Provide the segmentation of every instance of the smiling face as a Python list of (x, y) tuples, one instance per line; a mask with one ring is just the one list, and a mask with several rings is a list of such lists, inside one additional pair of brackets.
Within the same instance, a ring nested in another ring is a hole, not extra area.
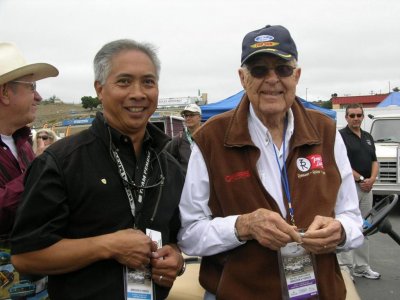
[(2, 109), (7, 119), (7, 127), (11, 134), (16, 130), (34, 121), (36, 116), (37, 107), (42, 99), (41, 97), (35, 89), (32, 79), (33, 75), (29, 75), (14, 80), (1, 86), (2, 90), (1, 98), (2, 104)]
[(156, 69), (150, 58), (144, 53), (138, 50), (123, 50), (115, 55), (111, 61), (111, 68), (104, 85), (97, 81), (95, 83), (95, 88), (99, 99), (102, 103), (104, 111), (104, 116), (110, 126), (124, 134), (132, 137), (139, 134), (139, 138), (144, 135), (147, 122), (156, 109), (158, 98), (158, 82), (156, 74)]
[[(258, 118), (265, 124), (273, 120), (278, 121), (282, 120), (285, 117), (286, 113), (295, 100), (296, 87), (300, 77), (301, 69), (297, 68), (293, 68), (293, 74), (287, 77), (279, 77), (274, 70), (276, 66), (283, 65), (290, 65), (294, 67), (294, 63), (281, 59), (276, 56), (263, 54), (257, 56), (245, 65), (248, 66), (239, 69), (239, 74), (242, 85), (245, 90)], [(267, 67), (271, 70), (264, 76), (253, 77), (250, 71), (255, 67)]]

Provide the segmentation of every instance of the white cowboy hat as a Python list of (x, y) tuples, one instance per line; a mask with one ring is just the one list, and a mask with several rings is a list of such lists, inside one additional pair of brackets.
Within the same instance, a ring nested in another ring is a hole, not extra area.
[(53, 66), (46, 63), (42, 63), (28, 64), (14, 44), (5, 42), (0, 42), (0, 84), (3, 84), (27, 75), (33, 75), (33, 81), (35, 81), (49, 77), (56, 77), (59, 73), (57, 69)]

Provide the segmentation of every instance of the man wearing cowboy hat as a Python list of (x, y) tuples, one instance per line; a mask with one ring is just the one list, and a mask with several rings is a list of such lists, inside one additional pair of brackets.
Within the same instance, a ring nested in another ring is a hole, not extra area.
[(8, 236), (12, 228), (17, 208), (23, 188), (23, 181), (24, 173), (29, 164), (35, 156), (30, 143), (30, 129), (26, 125), (34, 121), (37, 107), (42, 99), (36, 89), (36, 81), (49, 77), (54, 77), (58, 75), (58, 70), (52, 65), (45, 63), (28, 64), (14, 44), (4, 42), (0, 42), (0, 160), (0, 247), (2, 242), (7, 244)]

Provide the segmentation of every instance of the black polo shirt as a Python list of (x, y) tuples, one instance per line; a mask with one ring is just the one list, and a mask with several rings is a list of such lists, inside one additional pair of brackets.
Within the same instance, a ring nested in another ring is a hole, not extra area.
[(348, 156), (352, 169), (356, 171), (361, 175), (368, 179), (371, 176), (372, 162), (377, 161), (374, 142), (373, 137), (367, 132), (361, 129), (361, 138), (351, 131), (351, 129), (347, 126), (339, 131), (343, 139), (346, 146)]
[[(12, 254), (18, 254), (43, 249), (65, 238), (76, 239), (101, 235), (133, 227), (134, 221), (128, 199), (116, 164), (110, 154), (110, 137), (117, 149), (126, 171), (134, 179), (139, 168), (139, 179), (143, 156), (136, 161), (130, 140), (114, 130), (108, 130), (102, 115), (98, 114), (90, 129), (63, 139), (53, 144), (33, 162), (27, 173), (23, 198), (12, 235)], [(152, 124), (148, 124), (143, 150), (151, 149), (152, 153), (146, 185), (151, 185), (159, 179), (161, 166), (165, 179), (159, 204), (156, 203), (161, 186), (146, 189), (138, 228), (144, 231), (147, 227), (161, 232), (164, 244), (175, 243), (180, 225), (178, 205), (184, 180), (184, 175), (178, 162), (163, 149), (169, 138)], [(115, 260), (111, 259), (96, 262), (74, 272), (49, 276), (48, 288), (51, 299), (60, 300), (97, 299), (112, 300), (124, 300), (123, 266)], [(156, 285), (157, 299), (165, 299), (169, 289)]]

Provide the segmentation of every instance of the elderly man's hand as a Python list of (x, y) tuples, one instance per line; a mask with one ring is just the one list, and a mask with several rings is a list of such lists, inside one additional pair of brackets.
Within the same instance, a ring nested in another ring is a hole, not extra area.
[(316, 216), (313, 221), (304, 235), (302, 239), (303, 244), (302, 245), (304, 248), (316, 254), (327, 253), (335, 251), (338, 244), (342, 243), (345, 237), (344, 230), (340, 222), (334, 218), (321, 216)]
[(251, 213), (239, 216), (235, 225), (240, 239), (245, 240), (256, 239), (262, 246), (267, 247), (273, 250), (277, 250), (290, 242), (296, 241), (297, 242), (301, 242), (300, 236), (295, 227), (288, 224), (278, 213), (265, 209), (259, 209)]

